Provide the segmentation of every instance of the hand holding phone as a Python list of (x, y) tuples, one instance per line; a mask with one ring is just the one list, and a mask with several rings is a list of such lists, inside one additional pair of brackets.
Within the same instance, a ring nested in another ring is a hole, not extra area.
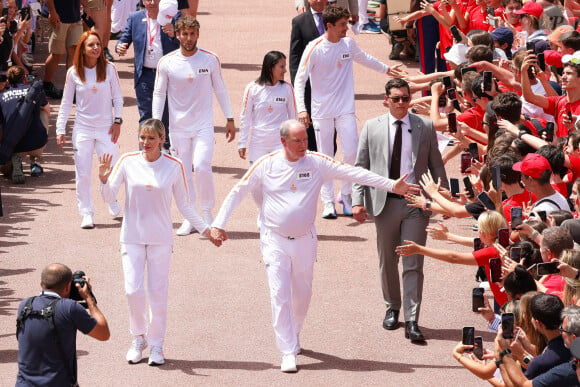
[(485, 308), (484, 290), (483, 288), (477, 287), (478, 288), (473, 288), (472, 293), (472, 311), (476, 313), (480, 313), (479, 308)]
[(469, 177), (470, 176), (465, 176), (463, 179), (463, 184), (464, 182), (465, 189), (467, 192), (467, 197), (470, 198), (470, 199), (475, 197), (475, 193)]
[(500, 258), (493, 258), (489, 260), (490, 274), (490, 281), (496, 283), (501, 282), (502, 278), (502, 263)]
[(448, 120), (448, 124), (449, 132), (452, 133), (457, 133), (457, 125), (456, 114), (454, 113), (449, 113), (447, 116)]
[[(462, 344), (464, 345), (468, 345), (472, 346), (474, 345), (475, 333), (475, 328), (473, 327), (463, 327)], [(466, 352), (471, 352), (471, 350), (467, 350)]]
[(502, 337), (505, 339), (513, 339), (514, 337), (515, 318), (513, 313), (504, 313), (501, 315)]

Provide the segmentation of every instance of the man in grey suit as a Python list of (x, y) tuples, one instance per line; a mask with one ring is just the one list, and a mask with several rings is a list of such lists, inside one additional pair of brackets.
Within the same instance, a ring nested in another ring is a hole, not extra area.
[[(367, 121), (361, 133), (355, 166), (366, 168), (380, 175), (394, 179), (409, 173), (408, 183), (416, 183), (425, 172), (430, 171), (436, 181), (440, 177), (443, 185), (448, 186), (446, 174), (432, 122), (417, 115), (408, 113), (411, 98), (409, 84), (402, 79), (395, 78), (386, 83), (386, 95), (384, 104), (389, 108), (389, 113)], [(367, 210), (374, 216), (376, 229), (382, 291), (387, 310), (383, 325), (386, 330), (397, 329), (401, 300), (398, 266), (399, 257), (395, 252), (395, 248), (405, 240), (411, 240), (423, 245), (426, 240), (426, 229), (430, 212), (407, 206), (407, 201), (402, 196), (355, 184), (352, 195), (354, 219), (362, 223), (367, 219)], [(403, 259), (403, 303), (405, 322), (405, 337), (414, 342), (424, 341), (424, 337), (419, 329), (418, 324), (423, 285), (423, 255), (414, 255)]]

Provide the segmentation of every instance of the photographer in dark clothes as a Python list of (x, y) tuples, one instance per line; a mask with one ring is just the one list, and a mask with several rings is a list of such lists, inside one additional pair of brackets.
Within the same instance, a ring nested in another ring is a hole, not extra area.
[(98, 308), (90, 290), (89, 278), (84, 277), (83, 286), (75, 284), (81, 298), (86, 301), (88, 312), (77, 302), (68, 298), (71, 290), (73, 275), (69, 267), (54, 262), (43, 269), (41, 276), (42, 291), (39, 296), (22, 301), (18, 309), (17, 336), (19, 346), (18, 357), (18, 372), (16, 386), (28, 386), (32, 385), (57, 386), (77, 385), (76, 336), (77, 329), (100, 341), (109, 340), (110, 334), (106, 319)]

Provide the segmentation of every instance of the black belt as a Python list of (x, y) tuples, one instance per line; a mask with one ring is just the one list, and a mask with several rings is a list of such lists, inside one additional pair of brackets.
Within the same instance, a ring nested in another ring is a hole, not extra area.
[(398, 199), (404, 199), (404, 196), (403, 195), (399, 195), (394, 193), (388, 192), (387, 194), (387, 198)]
[(143, 70), (142, 71), (156, 72), (156, 69), (154, 68), (143, 67)]

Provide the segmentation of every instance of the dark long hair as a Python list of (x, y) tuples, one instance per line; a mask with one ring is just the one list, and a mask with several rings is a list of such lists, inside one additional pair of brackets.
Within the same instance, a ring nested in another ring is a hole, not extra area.
[(256, 81), (259, 85), (269, 84), (273, 85), (273, 80), (272, 71), (280, 59), (286, 59), (286, 56), (282, 52), (276, 51), (270, 51), (264, 56), (261, 73), (259, 77)]

